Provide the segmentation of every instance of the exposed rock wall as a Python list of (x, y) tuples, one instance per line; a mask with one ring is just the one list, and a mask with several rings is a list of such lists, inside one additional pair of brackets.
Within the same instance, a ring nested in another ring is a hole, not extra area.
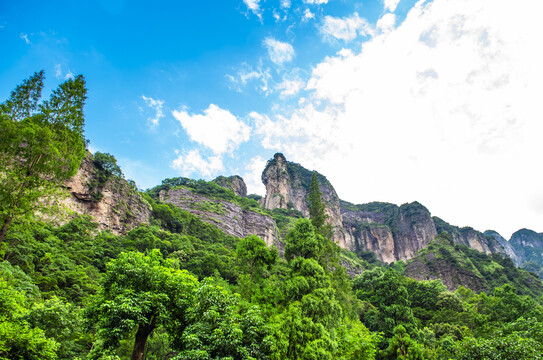
[(238, 196), (243, 197), (247, 197), (247, 187), (242, 177), (237, 175), (233, 175), (228, 177), (220, 176), (214, 179), (213, 182), (227, 189), (231, 190)]
[(521, 262), (522, 262), (520, 257), (518, 256), (510, 242), (508, 241), (495, 231), (491, 230), (488, 230), (484, 232), (485, 237), (490, 237), (494, 239), (500, 244), (504, 251), (506, 255), (510, 257), (512, 259), (516, 266), (520, 266)]
[(61, 200), (70, 212), (74, 212), (78, 214), (90, 215), (99, 225), (99, 230), (110, 230), (115, 234), (122, 234), (126, 233), (141, 223), (148, 223), (151, 216), (151, 209), (149, 204), (144, 200), (140, 196), (135, 189), (130, 186), (127, 181), (115, 176), (110, 176), (99, 190), (102, 195), (100, 200), (96, 201), (92, 191), (89, 186), (93, 179), (96, 179), (99, 171), (93, 162), (91, 153), (83, 160), (77, 174), (65, 183), (66, 188), (71, 195)]
[[(266, 188), (266, 196), (261, 200), (261, 204), (264, 208), (272, 210), (278, 208), (288, 209), (292, 208), (301, 212), (304, 216), (309, 217), (309, 205), (307, 200), (312, 173), (298, 164), (287, 161), (283, 154), (277, 153), (273, 159), (269, 160), (262, 174), (262, 181)], [(317, 173), (317, 177), (322, 196), (326, 206), (325, 211), (334, 229), (334, 239), (341, 247), (345, 247), (345, 238), (343, 230), (342, 219), (338, 196), (330, 182), (322, 175)]]
[(436, 237), (437, 232), (428, 209), (416, 202), (398, 207), (392, 204), (380, 203), (373, 203), (361, 205), (354, 205), (343, 202), (342, 212), (346, 249), (353, 251), (369, 251), (374, 252), (379, 260), (388, 263), (400, 260), (406, 260), (412, 258), (416, 252), (423, 248)]
[(213, 199), (194, 193), (188, 188), (181, 187), (167, 191), (161, 191), (159, 195), (162, 202), (170, 203), (197, 216), (202, 220), (216, 226), (227, 234), (242, 238), (248, 235), (253, 234), (258, 236), (265, 241), (268, 246), (274, 245), (278, 245), (280, 238), (273, 219), (269, 216), (252, 211), (244, 210), (237, 204), (223, 200), (217, 199)]
[(456, 226), (451, 225), (438, 217), (434, 217), (433, 219), (437, 229), (438, 233), (445, 232), (449, 233), (452, 236), (454, 243), (464, 245), (486, 254), (489, 255), (495, 253), (499, 253), (504, 255), (508, 255), (503, 246), (497, 238), (493, 236), (488, 236), (470, 227), (465, 227), (461, 228)]

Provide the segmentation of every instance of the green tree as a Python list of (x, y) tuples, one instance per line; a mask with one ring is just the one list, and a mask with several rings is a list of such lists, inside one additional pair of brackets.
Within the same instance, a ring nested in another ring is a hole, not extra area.
[(49, 100), (39, 104), (45, 72), (41, 71), (28, 78), (12, 92), (9, 99), (0, 105), (0, 162), (2, 166), (0, 173), (0, 244), (2, 243), (13, 220), (31, 213), (38, 208), (43, 211), (50, 208), (48, 199), (59, 191), (61, 183), (75, 174), (85, 153), (85, 141), (83, 133), (84, 121), (83, 108), (86, 97), (85, 79), (81, 75), (63, 82), (52, 94)]
[(278, 255), (276, 247), (268, 248), (265, 242), (255, 235), (250, 235), (240, 240), (237, 246), (236, 253), (236, 258), (239, 266), (242, 271), (249, 274), (250, 281), (254, 282), (256, 277), (260, 277), (265, 269), (270, 267), (276, 262)]
[(316, 259), (321, 255), (323, 247), (323, 240), (322, 235), (316, 232), (314, 227), (310, 221), (306, 219), (298, 219), (291, 230), (287, 235), (285, 239), (285, 259), (290, 260), (296, 257), (312, 258)]
[(480, 339), (469, 338), (456, 345), (456, 360), (509, 360), (513, 359), (518, 360), (539, 360), (543, 359), (543, 346), (532, 338), (523, 338), (515, 334), (511, 334), (504, 337), (496, 336), (491, 339)]
[(42, 329), (36, 327), (32, 328), (23, 318), (27, 310), (24, 306), (26, 302), (24, 294), (10, 286), (4, 279), (0, 278), (0, 359), (19, 359), (38, 360), (43, 359), (50, 360), (57, 359), (56, 351), (59, 345), (52, 339), (48, 339)]
[(120, 340), (135, 332), (135, 337), (132, 355), (132, 360), (142, 360), (147, 338), (160, 324), (167, 329), (173, 341), (174, 346), (179, 346), (178, 337), (186, 326), (185, 312), (192, 303), (198, 282), (196, 278), (185, 270), (176, 270), (173, 261), (163, 260), (160, 251), (155, 249), (148, 256), (138, 252), (122, 253), (119, 258), (108, 263), (101, 290), (87, 311), (88, 322), (97, 324), (98, 329), (97, 336), (99, 340), (94, 349), (94, 356), (100, 355), (102, 351), (107, 351), (117, 347)]
[(205, 279), (197, 292), (194, 305), (187, 310), (187, 320), (189, 324), (183, 333), (181, 338), (184, 350), (175, 359), (182, 360), (215, 360), (223, 359), (240, 360), (259, 359), (263, 360), (268, 359), (271, 353), (273, 343), (268, 329), (259, 313), (258, 308), (251, 308), (242, 314), (238, 312), (238, 298), (220, 286), (213, 284), (212, 279)]
[(324, 237), (331, 238), (332, 234), (332, 230), (330, 225), (326, 223), (328, 216), (325, 211), (326, 206), (322, 198), (322, 194), (320, 190), (316, 172), (313, 172), (311, 180), (310, 189), (308, 197), (309, 205), (309, 213), (311, 221), (317, 232), (321, 233)]
[(390, 360), (424, 360), (423, 350), (422, 346), (415, 341), (407, 334), (406, 329), (401, 325), (394, 328), (393, 337), (389, 341), (388, 348), (381, 352), (383, 359)]
[(117, 163), (117, 161), (113, 155), (106, 153), (96, 152), (94, 155), (94, 162), (97, 167), (103, 171), (108, 175), (114, 175), (119, 177), (123, 177), (123, 173)]

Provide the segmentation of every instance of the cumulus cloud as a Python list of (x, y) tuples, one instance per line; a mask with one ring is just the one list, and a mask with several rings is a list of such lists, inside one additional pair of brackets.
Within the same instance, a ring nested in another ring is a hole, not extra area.
[(142, 99), (145, 101), (146, 105), (155, 111), (154, 117), (148, 117), (147, 120), (149, 124), (151, 127), (155, 127), (159, 125), (159, 123), (160, 119), (164, 117), (164, 114), (162, 109), (164, 104), (164, 100), (157, 100), (150, 97), (146, 97), (145, 95), (142, 95)]
[(400, 0), (384, 0), (384, 6), (385, 10), (387, 10), (391, 12), (394, 12)]
[(263, 45), (267, 48), (269, 57), (271, 61), (278, 65), (282, 65), (283, 63), (290, 62), (293, 58), (295, 54), (294, 48), (291, 44), (284, 42), (279, 41), (271, 37), (269, 37), (264, 40)]
[[(540, 137), (543, 132), (543, 109), (538, 102), (543, 90), (543, 58), (539, 36), (543, 31), (543, 25), (538, 18), (543, 5), (529, 13), (523, 10), (533, 3), (522, 1), (514, 6), (501, 1), (435, 0), (429, 3), (420, 2), (411, 9), (403, 23), (373, 36), (356, 51), (344, 50), (315, 66), (306, 87), (310, 94), (294, 112), (271, 115), (251, 113), (264, 148), (291, 154), (292, 160), (324, 173), (332, 182), (341, 197), (355, 202), (384, 201), (399, 203), (417, 200), (428, 206), (432, 213), (458, 225), (472, 225), (481, 230), (496, 228), (505, 236), (523, 226), (540, 228), (541, 217), (533, 211), (533, 193), (539, 190), (543, 172), (539, 164), (543, 148)], [(353, 32), (346, 26), (337, 32), (340, 39), (350, 39)]]
[(308, 21), (315, 18), (315, 15), (309, 10), (311, 9), (305, 9), (302, 20), (304, 21)]
[(376, 27), (382, 32), (387, 32), (393, 29), (394, 29), (395, 21), (396, 21), (396, 17), (393, 13), (388, 13), (384, 15), (377, 21), (377, 23)]
[(283, 81), (276, 86), (276, 90), (280, 90), (280, 97), (284, 97), (293, 96), (297, 94), (304, 88), (305, 84), (299, 77), (295, 77), (293, 78), (284, 78)]
[(267, 161), (260, 156), (255, 156), (249, 160), (249, 162), (246, 166), (245, 172), (242, 176), (247, 186), (249, 194), (254, 193), (254, 194), (265, 195), (265, 188), (262, 182), (261, 178), (262, 172), (265, 167)]
[(291, 4), (291, 0), (281, 0), (280, 3), (281, 8), (287, 9), (290, 8)]
[(187, 153), (179, 155), (172, 163), (172, 169), (180, 170), (183, 176), (189, 176), (195, 173), (203, 175), (205, 177), (210, 177), (216, 174), (223, 169), (222, 157), (219, 155), (212, 156), (205, 160), (201, 155), (198, 149), (193, 149)]
[(243, 1), (249, 10), (254, 14), (260, 18), (261, 18), (260, 0), (243, 0)]
[(341, 18), (329, 16), (325, 16), (324, 20), (320, 28), (320, 32), (327, 38), (333, 38), (345, 41), (350, 41), (354, 39), (359, 35), (364, 36), (372, 33), (371, 25), (364, 19), (359, 17), (358, 13), (355, 13), (349, 17)]
[(210, 149), (216, 154), (221, 154), (232, 151), (242, 143), (248, 141), (250, 136), (250, 127), (243, 122), (239, 120), (227, 110), (222, 109), (216, 105), (210, 104), (203, 114), (190, 114), (186, 111), (182, 110), (176, 110), (171, 113), (180, 123), (192, 140)]

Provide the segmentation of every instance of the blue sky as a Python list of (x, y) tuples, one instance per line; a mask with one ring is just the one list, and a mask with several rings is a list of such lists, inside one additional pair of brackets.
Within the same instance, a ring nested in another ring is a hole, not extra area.
[(543, 232), (543, 201), (540, 140), (543, 114), (538, 103), (542, 88), (540, 25), (537, 16), (542, 5), (522, 0), (513, 7), (500, 0), (436, 0), (432, 1), (390, 0), (352, 1), (348, 0), (130, 1), (0, 1), (0, 42), (5, 53), (0, 58), (0, 99), (5, 99), (16, 85), (37, 70), (46, 70), (45, 96), (67, 77), (82, 73), (87, 80), (86, 131), (91, 150), (115, 154), (125, 174), (144, 189), (159, 184), (163, 178), (178, 176), (211, 179), (219, 175), (241, 174), (252, 192), (264, 194), (259, 178), (266, 161), (278, 150), (289, 159), (321, 172), (332, 181), (341, 198), (354, 202), (385, 201), (399, 204), (418, 199), (434, 214), (460, 226), (470, 225), (480, 230), (492, 228), (507, 236), (523, 226)]

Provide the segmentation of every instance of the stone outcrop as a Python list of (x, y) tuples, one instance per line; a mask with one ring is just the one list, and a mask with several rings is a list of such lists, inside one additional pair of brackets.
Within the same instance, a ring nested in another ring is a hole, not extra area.
[(214, 199), (206, 197), (202, 195), (193, 193), (189, 188), (183, 187), (168, 190), (168, 191), (163, 190), (158, 194), (162, 202), (170, 203), (197, 216), (203, 221), (210, 223), (216, 226), (227, 234), (241, 238), (245, 237), (252, 234), (258, 236), (265, 241), (268, 246), (274, 245), (278, 246), (280, 241), (279, 233), (276, 228), (274, 220), (270, 216), (262, 214), (249, 210), (243, 210), (238, 204), (220, 199)]
[(424, 255), (424, 258), (416, 258), (406, 264), (405, 275), (418, 281), (429, 280), (441, 280), (449, 291), (454, 291), (461, 285), (476, 292), (489, 290), (485, 283), (485, 279), (478, 275), (476, 270), (459, 268), (451, 265), (449, 261), (436, 258), (435, 253), (430, 252)]
[(400, 260), (406, 260), (412, 258), (416, 252), (423, 248), (436, 237), (437, 232), (429, 211), (423, 206), (416, 202), (400, 206), (384, 203), (373, 203), (358, 205), (342, 202), (343, 225), (346, 239), (345, 243), (348, 250), (355, 251), (369, 251), (374, 252), (379, 260), (388, 263)]
[(507, 255), (506, 251), (498, 239), (492, 236), (488, 236), (470, 227), (465, 227), (461, 228), (456, 226), (451, 225), (438, 217), (433, 217), (438, 233), (445, 232), (449, 233), (452, 236), (454, 243), (464, 245), (486, 254), (489, 255), (495, 253)]
[[(283, 154), (276, 153), (273, 159), (269, 160), (262, 174), (262, 181), (266, 188), (266, 196), (262, 199), (260, 203), (264, 208), (272, 210), (277, 208), (290, 209), (295, 209), (301, 212), (305, 217), (309, 217), (309, 204), (307, 200), (313, 172), (302, 167), (301, 165), (287, 161)], [(345, 247), (345, 240), (339, 203), (339, 198), (333, 187), (327, 179), (322, 175), (317, 172), (317, 177), (322, 197), (325, 203), (325, 211), (328, 216), (328, 221), (332, 224), (334, 232), (333, 238), (341, 247)]]
[(543, 249), (543, 233), (537, 233), (534, 231), (527, 229), (521, 229), (513, 234), (510, 240), (510, 243), (519, 257), (525, 258), (527, 254), (527, 250), (532, 249)]
[(510, 257), (512, 259), (516, 266), (520, 266), (522, 262), (522, 258), (517, 254), (514, 248), (509, 241), (508, 241), (495, 231), (491, 230), (488, 230), (484, 232), (485, 237), (490, 237), (494, 239), (500, 244), (504, 251), (506, 255)]
[(237, 196), (243, 197), (247, 197), (247, 187), (242, 177), (237, 175), (233, 175), (228, 177), (220, 176), (214, 179), (213, 182), (224, 188), (232, 190)]
[[(334, 239), (340, 247), (352, 251), (370, 251), (376, 254), (378, 259), (387, 263), (413, 258), (417, 252), (427, 246), (441, 231), (428, 210), (418, 202), (409, 203), (401, 206), (379, 202), (359, 205), (354, 205), (339, 199), (332, 185), (323, 175), (317, 173), (321, 193), (326, 206), (325, 210), (334, 229)], [(296, 209), (308, 218), (309, 210), (308, 197), (312, 173), (298, 164), (287, 161), (283, 154), (277, 153), (267, 164), (262, 174), (262, 180), (266, 188), (266, 196), (260, 200), (260, 205), (267, 209)], [(499, 252), (506, 253), (498, 241), (470, 228), (457, 228), (439, 219), (457, 243), (466, 245), (486, 254)]]
[[(89, 215), (98, 225), (99, 230), (109, 230), (116, 234), (124, 234), (140, 224), (149, 222), (151, 215), (151, 207), (126, 180), (116, 176), (109, 176), (105, 182), (97, 188), (91, 188), (90, 184), (96, 183), (100, 171), (94, 164), (92, 155), (90, 153), (83, 159), (77, 174), (65, 183), (69, 196), (61, 200), (68, 214), (59, 221), (64, 222), (70, 213)], [(95, 196), (100, 193), (100, 197)]]

